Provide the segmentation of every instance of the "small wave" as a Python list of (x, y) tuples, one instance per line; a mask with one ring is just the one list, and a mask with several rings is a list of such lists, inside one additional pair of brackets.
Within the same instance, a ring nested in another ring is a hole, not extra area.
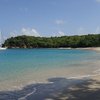
[(100, 69), (96, 70), (92, 73), (99, 73), (100, 71)]
[(66, 79), (72, 79), (85, 78), (90, 78), (91, 77), (100, 75), (100, 69), (93, 71), (93, 74), (84, 75), (80, 76), (70, 77)]
[(26, 98), (31, 95), (35, 93), (37, 89), (35, 87), (34, 90), (31, 92), (20, 98), (17, 100), (28, 100)]

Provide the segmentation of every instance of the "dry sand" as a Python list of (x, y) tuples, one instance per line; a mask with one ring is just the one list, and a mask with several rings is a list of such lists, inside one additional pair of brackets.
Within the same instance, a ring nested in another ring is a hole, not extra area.
[(89, 50), (100, 51), (100, 47), (91, 47), (79, 48), (72, 48), (68, 47), (70, 48), (57, 48), (60, 49), (69, 50), (74, 49), (87, 50)]
[(100, 47), (88, 47), (86, 48), (75, 48), (78, 49), (85, 50), (89, 50), (100, 51)]

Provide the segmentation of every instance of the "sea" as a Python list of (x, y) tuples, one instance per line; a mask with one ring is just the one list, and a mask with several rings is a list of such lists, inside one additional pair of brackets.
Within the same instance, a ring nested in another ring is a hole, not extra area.
[(43, 83), (48, 83), (48, 80), (51, 78), (61, 78), (72, 79), (85, 77), (86, 78), (95, 75), (99, 74), (100, 68), (100, 52), (92, 51), (93, 50), (88, 50), (70, 49), (71, 50), (63, 49), (55, 49), (51, 48), (51, 49), (42, 48), (40, 49), (13, 49), (1, 50), (0, 53), (0, 91), (5, 91), (21, 89), (21, 88), (26, 86), (30, 84)]

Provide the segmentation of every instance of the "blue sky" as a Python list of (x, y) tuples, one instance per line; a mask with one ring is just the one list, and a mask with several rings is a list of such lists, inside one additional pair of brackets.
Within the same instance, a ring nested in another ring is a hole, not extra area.
[(44, 36), (53, 36), (72, 35), (79, 34), (77, 35), (85, 34), (96, 33), (100, 33), (100, 0), (0, 0), (0, 29), (5, 37), (18, 35), (27, 34), (25, 35)]

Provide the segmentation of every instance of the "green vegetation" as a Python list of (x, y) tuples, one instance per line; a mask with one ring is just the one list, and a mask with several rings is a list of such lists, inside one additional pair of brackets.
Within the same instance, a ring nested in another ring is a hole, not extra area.
[(99, 47), (100, 45), (100, 34), (88, 34), (90, 35), (85, 35), (79, 36), (75, 35), (77, 36), (70, 36), (54, 37), (42, 37), (26, 36), (22, 36), (12, 37), (6, 40), (4, 44), (1, 46), (5, 47), (5, 46), (9, 48), (53, 48), (66, 47), (70, 47), (74, 48), (79, 47)]

